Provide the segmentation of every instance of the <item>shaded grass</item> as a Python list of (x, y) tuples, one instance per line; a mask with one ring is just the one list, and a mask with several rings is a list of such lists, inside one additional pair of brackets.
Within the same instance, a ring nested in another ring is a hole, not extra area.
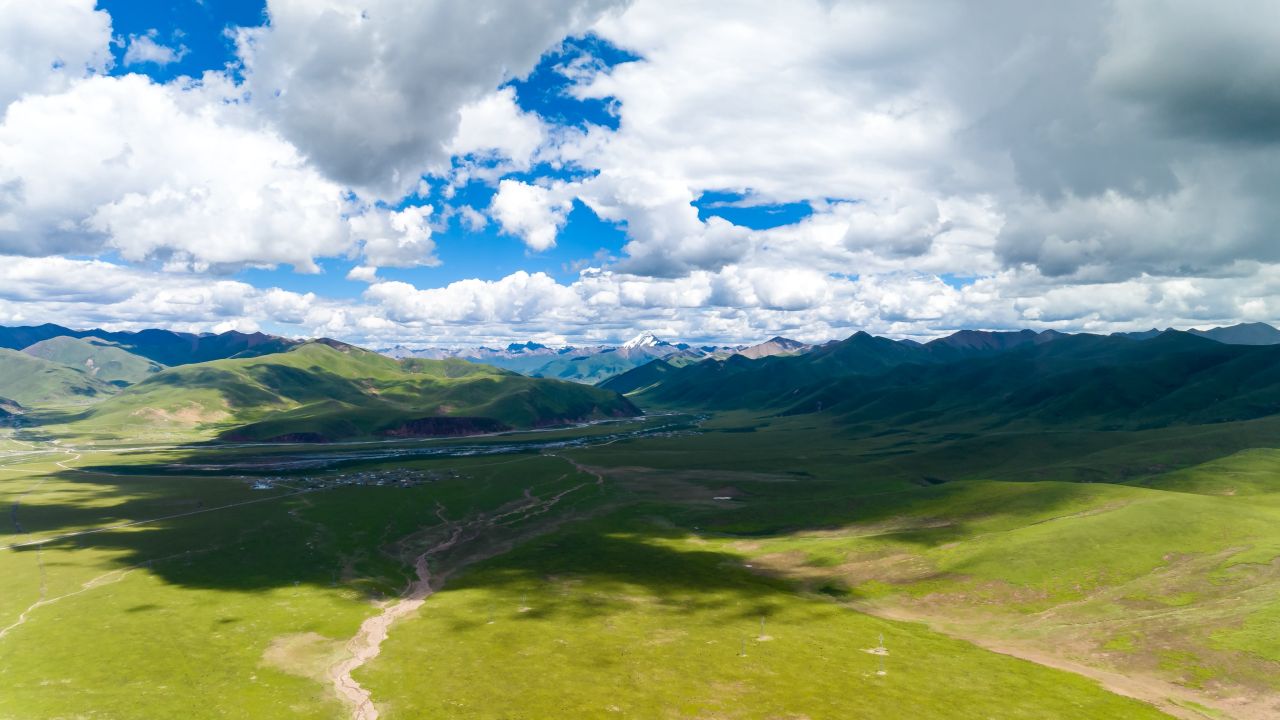
[[(922, 626), (885, 621), (850, 612), (829, 601), (794, 593), (789, 586), (748, 572), (739, 559), (646, 522), (644, 513), (625, 511), (531, 543), (474, 569), (433, 598), (427, 610), (397, 627), (380, 658), (357, 675), (391, 717), (719, 717), (730, 718), (833, 717), (1163, 717), (1148, 706), (1104, 692), (1088, 680), (981, 650), (925, 630)], [(877, 645), (882, 635), (890, 652), (880, 677), (880, 658), (864, 651)]]

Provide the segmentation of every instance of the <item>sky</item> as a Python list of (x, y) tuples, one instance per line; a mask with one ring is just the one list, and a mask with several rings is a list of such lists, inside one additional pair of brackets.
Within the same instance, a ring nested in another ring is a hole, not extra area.
[(204, 331), (259, 330), (293, 336), (330, 336), (371, 346), (480, 344), (518, 340), (580, 344), (619, 341), (642, 331), (689, 342), (754, 342), (779, 334), (810, 342), (859, 332), (924, 339), (962, 329), (1049, 329), (1096, 332), (1280, 321), (1280, 4), (1272, 0), (1023, 2), (1019, 0), (630, 0), (173, 0), (0, 0), (0, 323)]

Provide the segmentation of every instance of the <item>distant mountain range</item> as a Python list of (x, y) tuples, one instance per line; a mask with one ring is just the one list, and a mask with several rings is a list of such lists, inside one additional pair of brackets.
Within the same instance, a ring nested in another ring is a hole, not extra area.
[(146, 329), (135, 332), (117, 332), (98, 329), (76, 330), (52, 324), (38, 326), (0, 327), (0, 348), (23, 350), (40, 342), (60, 337), (80, 339), (95, 338), (113, 343), (121, 349), (165, 366), (173, 366), (234, 357), (248, 357), (278, 352), (297, 345), (299, 341), (261, 333), (243, 333), (232, 331), (216, 334), (208, 333), (196, 334), (157, 329)]
[(588, 420), (639, 415), (639, 409), (618, 394), (580, 384), (531, 378), (496, 368), (455, 360), (393, 359), (344, 343), (325, 339), (296, 344), (282, 352), (248, 358), (225, 359), (166, 369), (87, 409), (63, 428), (80, 436), (139, 437), (173, 433), (201, 433), (232, 441), (325, 442), (364, 437), (399, 438), (453, 436), (575, 423)]
[(149, 328), (136, 332), (116, 332), (99, 329), (76, 330), (52, 324), (35, 326), (0, 327), (0, 395), (27, 407), (48, 407), (92, 404), (171, 366), (179, 366), (230, 358), (254, 357), (283, 351), (299, 345), (300, 341), (259, 333), (192, 334)]
[(514, 343), (503, 349), (387, 351), (416, 357), (390, 358), (334, 340), (299, 341), (258, 333), (190, 334), (159, 330), (120, 333), (55, 326), (0, 327), (0, 407), (6, 422), (35, 422), (50, 408), (75, 408), (77, 428), (109, 434), (111, 427), (185, 428), (240, 439), (332, 439), (373, 435), (445, 435), (557, 424), (640, 412), (624, 395), (645, 406), (765, 410), (785, 414), (824, 412), (848, 422), (955, 422), (958, 417), (990, 424), (1017, 422), (1083, 422), (1098, 427), (1141, 427), (1177, 422), (1214, 422), (1280, 412), (1280, 332), (1268, 325), (1248, 324), (1193, 332), (1170, 330), (1105, 336), (1028, 330), (1005, 332), (966, 330), (924, 343), (894, 340), (859, 332), (844, 340), (811, 347), (779, 336), (754, 346), (690, 346), (643, 333), (622, 345), (554, 348), (532, 342)]
[(663, 340), (648, 332), (643, 332), (621, 345), (569, 346), (554, 348), (534, 342), (513, 343), (501, 349), (481, 347), (411, 349), (401, 345), (378, 351), (390, 357), (453, 358), (500, 367), (534, 377), (561, 379), (590, 384), (595, 384), (657, 359), (676, 365), (739, 354), (755, 358), (783, 354), (794, 354), (806, 351), (810, 346), (778, 336), (755, 346), (738, 346), (694, 345)]
[(22, 348), (0, 347), (0, 421), (47, 432), (105, 439), (172, 437), (218, 438), (235, 441), (324, 442), (356, 438), (399, 438), (456, 436), (516, 429), (564, 425), (590, 420), (638, 415), (640, 410), (617, 393), (580, 384), (527, 377), (511, 371), (455, 359), (393, 359), (335, 340), (298, 341), (257, 333), (190, 334), (158, 330), (123, 333), (46, 326), (0, 328), (0, 342)]
[(1016, 424), (1084, 426), (1099, 429), (1132, 428), (1242, 420), (1280, 412), (1280, 342), (1260, 343), (1272, 335), (1254, 325), (1193, 333), (1173, 330), (1109, 336), (1026, 331), (1010, 332), (964, 331), (922, 344), (875, 337), (862, 332), (797, 356), (777, 356), (754, 360), (738, 355), (676, 367), (660, 359), (601, 383), (600, 387), (629, 395), (642, 405), (686, 408), (771, 410), (782, 415), (825, 413), (850, 426), (918, 425), (1002, 427)]
[[(828, 345), (810, 345), (779, 336), (755, 345), (701, 345), (663, 340), (647, 331), (619, 345), (569, 346), (554, 347), (530, 341), (510, 344), (503, 349), (480, 346), (446, 348), (440, 347), (415, 348), (399, 346), (378, 349), (382, 354), (395, 358), (414, 357), (440, 359), (454, 358), (503, 368), (533, 377), (560, 379), (598, 385), (659, 359), (672, 367), (681, 367), (710, 359), (724, 361), (734, 355), (749, 359), (805, 354)], [(949, 336), (925, 343), (897, 341), (900, 345), (935, 348), (930, 352), (957, 357), (970, 356), (1032, 343), (1042, 343), (1065, 334), (1054, 331), (1037, 332), (1029, 330), (1002, 332), (962, 330)], [(1280, 331), (1262, 322), (1186, 332), (1227, 344), (1254, 345), (1280, 344)], [(640, 378), (666, 372), (662, 369), (652, 369), (614, 386), (633, 393)], [(1115, 335), (1132, 339), (1149, 339), (1167, 331), (1155, 330)]]
[[(1226, 344), (1247, 345), (1269, 345), (1280, 344), (1280, 331), (1265, 323), (1245, 323), (1226, 327), (1217, 327), (1204, 331), (1192, 329), (1186, 332)], [(1149, 339), (1169, 330), (1163, 331), (1154, 328), (1147, 331), (1120, 334), (1125, 336), (1137, 339)]]

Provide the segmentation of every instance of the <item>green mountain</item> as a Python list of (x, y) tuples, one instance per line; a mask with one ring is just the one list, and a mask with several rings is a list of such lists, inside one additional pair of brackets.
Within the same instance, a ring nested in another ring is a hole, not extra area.
[(912, 345), (859, 335), (806, 356), (752, 360), (730, 358), (666, 372), (654, 383), (634, 372), (618, 377), (611, 387), (644, 387), (636, 396), (639, 403), (711, 409), (770, 409), (786, 415), (822, 412), (850, 425), (967, 425), (987, 429), (1017, 425), (1048, 426), (1070, 424), (1098, 428), (1141, 428), (1250, 419), (1280, 412), (1280, 346), (1227, 345), (1188, 333), (1169, 331), (1147, 341), (1089, 335), (1055, 335), (1046, 341), (1034, 334), (1024, 341), (966, 342), (957, 358), (955, 345)]
[(0, 397), (8, 398), (26, 407), (52, 407), (89, 404), (114, 394), (118, 388), (91, 376), (82, 370), (8, 349), (0, 349)]
[[(739, 408), (770, 407), (794, 398), (800, 390), (829, 379), (854, 374), (876, 374), (905, 363), (918, 362), (936, 362), (935, 352), (921, 345), (902, 343), (860, 332), (845, 340), (816, 348), (805, 354), (793, 356), (771, 356), (753, 360), (740, 354), (694, 363), (665, 374), (661, 382), (642, 393), (644, 403), (726, 409)], [(612, 387), (647, 387), (643, 367), (620, 375)]]
[(646, 362), (648, 356), (639, 358), (626, 354), (611, 350), (589, 355), (554, 359), (544, 363), (530, 372), (533, 376), (575, 381), (582, 383), (595, 384), (634, 368), (638, 362)]
[(25, 354), (80, 369), (96, 379), (109, 383), (123, 386), (133, 384), (164, 369), (162, 365), (129, 352), (113, 342), (92, 337), (82, 339), (64, 336), (59, 336), (36, 343), (22, 350)]
[(0, 348), (19, 350), (49, 339), (60, 337), (81, 338), (97, 338), (117, 344), (120, 348), (163, 365), (172, 366), (236, 357), (258, 356), (283, 351), (300, 343), (297, 341), (261, 333), (241, 333), (234, 330), (219, 334), (206, 333), (202, 334), (183, 333), (157, 329), (148, 329), (136, 332), (111, 332), (99, 329), (75, 330), (52, 324), (37, 326), (0, 327)]
[(48, 339), (61, 336), (80, 337), (87, 334), (54, 324), (47, 323), (37, 326), (0, 326), (0, 348), (18, 350)]
[(1253, 345), (1267, 345), (1280, 344), (1280, 331), (1268, 324), (1260, 323), (1244, 323), (1226, 327), (1217, 327), (1206, 331), (1190, 330), (1190, 334), (1196, 334), (1226, 344)]
[(230, 331), (219, 334), (201, 334), (179, 333), (166, 330), (147, 329), (137, 332), (126, 332), (103, 334), (92, 331), (90, 333), (117, 343), (131, 352), (167, 366), (200, 363), (219, 359), (251, 357), (280, 352), (299, 345), (297, 341), (261, 333), (244, 333)]
[(655, 386), (669, 374), (677, 370), (677, 366), (662, 359), (656, 359), (648, 363), (619, 375), (612, 376), (599, 383), (597, 387), (616, 392), (624, 395), (645, 390)]
[(229, 359), (172, 368), (154, 375), (93, 408), (65, 427), (70, 432), (113, 436), (182, 431), (232, 440), (324, 441), (360, 437), (401, 437), (463, 435), (514, 428), (528, 428), (639, 414), (636, 407), (616, 393), (578, 384), (530, 378), (492, 367), (455, 360), (393, 359), (337, 341), (309, 341), (286, 352), (251, 358)]
[[(1208, 330), (1190, 329), (1187, 333), (1210, 339), (1224, 344), (1245, 345), (1269, 345), (1280, 344), (1280, 331), (1268, 324), (1259, 322), (1255, 323), (1243, 323), (1232, 326), (1215, 327)], [(1178, 332), (1172, 329), (1164, 330), (1153, 328), (1145, 331), (1122, 333), (1118, 333), (1114, 335), (1136, 340), (1148, 340), (1167, 332)]]

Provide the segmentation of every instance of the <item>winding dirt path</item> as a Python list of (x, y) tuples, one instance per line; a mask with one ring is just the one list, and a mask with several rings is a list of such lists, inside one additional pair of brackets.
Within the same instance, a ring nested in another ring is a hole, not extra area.
[(392, 625), (398, 620), (415, 612), (435, 590), (431, 585), (429, 558), (445, 551), (457, 544), (463, 532), (463, 526), (452, 523), (444, 517), (442, 507), (437, 510), (437, 516), (447, 525), (453, 525), (453, 530), (447, 539), (429, 548), (414, 560), (416, 579), (402, 598), (385, 606), (380, 613), (365, 620), (354, 637), (346, 645), (350, 657), (330, 667), (328, 677), (339, 697), (352, 708), (352, 720), (377, 720), (378, 712), (372, 701), (371, 694), (353, 678), (352, 672), (377, 657)]
[[(379, 714), (370, 694), (352, 675), (356, 670), (378, 657), (391, 628), (395, 622), (416, 612), (428, 598), (442, 587), (448, 573), (432, 574), (430, 564), (433, 558), (461, 544), (476, 540), (487, 540), (484, 531), (507, 526), (547, 513), (566, 496), (589, 485), (585, 483), (573, 486), (541, 500), (527, 488), (512, 509), (492, 515), (480, 515), (467, 522), (450, 521), (445, 515), (445, 507), (438, 506), (436, 512), (442, 527), (448, 529), (449, 536), (428, 548), (414, 559), (415, 579), (400, 598), (382, 606), (381, 612), (365, 620), (355, 635), (345, 644), (349, 657), (331, 666), (326, 674), (338, 697), (350, 707), (352, 720), (378, 720)], [(511, 543), (497, 545), (463, 560), (462, 565), (473, 563), (501, 553), (510, 548)], [(591, 472), (597, 479), (596, 485), (603, 484), (603, 477)]]

